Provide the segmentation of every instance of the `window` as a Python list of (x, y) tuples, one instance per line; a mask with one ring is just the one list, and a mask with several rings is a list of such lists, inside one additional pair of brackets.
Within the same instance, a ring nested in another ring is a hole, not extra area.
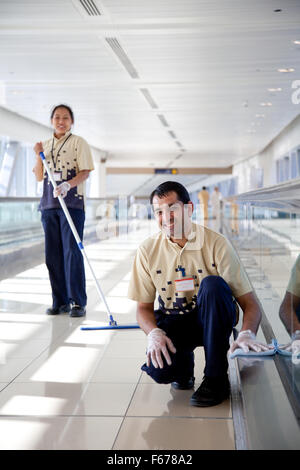
[(291, 178), (296, 178), (298, 175), (297, 160), (297, 156), (296, 152), (292, 152), (291, 159)]

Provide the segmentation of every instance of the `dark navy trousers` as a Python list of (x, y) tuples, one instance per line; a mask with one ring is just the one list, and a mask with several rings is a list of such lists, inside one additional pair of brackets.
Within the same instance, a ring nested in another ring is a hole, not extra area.
[(175, 381), (182, 381), (194, 376), (194, 349), (198, 346), (204, 347), (206, 365), (203, 373), (209, 377), (224, 377), (227, 373), (228, 366), (227, 353), (229, 346), (229, 339), (237, 319), (236, 303), (230, 288), (223, 278), (218, 276), (208, 276), (201, 281), (197, 297), (197, 306), (193, 312), (182, 315), (168, 315), (160, 311), (155, 311), (157, 326), (165, 331), (167, 335), (172, 341), (176, 349), (176, 353), (169, 352), (172, 362), (170, 367), (163, 358), (164, 365), (162, 369), (154, 367), (152, 362), (148, 368), (145, 363), (141, 368), (158, 383), (169, 383)]
[[(45, 234), (45, 255), (52, 291), (53, 303), (52, 307), (56, 308), (70, 303), (74, 303), (81, 306), (86, 306), (87, 301), (85, 283), (85, 275), (83, 257), (72, 232), (62, 209), (44, 209), (42, 213), (41, 219)], [(68, 208), (70, 214), (80, 238), (82, 241), (85, 217), (85, 212), (80, 209), (76, 209)]]

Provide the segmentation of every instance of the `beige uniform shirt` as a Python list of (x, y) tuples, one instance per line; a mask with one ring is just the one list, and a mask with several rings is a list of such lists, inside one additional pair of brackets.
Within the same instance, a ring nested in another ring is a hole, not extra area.
[(198, 198), (200, 203), (204, 204), (208, 204), (209, 198), (209, 192), (206, 190), (201, 190), (198, 194)]
[[(202, 279), (209, 275), (221, 276), (229, 285), (235, 299), (253, 290), (246, 273), (236, 253), (229, 241), (222, 235), (202, 226), (193, 223), (191, 232), (187, 242), (183, 248), (173, 242), (161, 231), (156, 236), (146, 239), (140, 246), (137, 251), (133, 265), (132, 274), (129, 286), (128, 297), (133, 300), (140, 302), (150, 303), (154, 302), (158, 293), (159, 307), (167, 314), (186, 314), (195, 308), (198, 290)], [(182, 278), (179, 266), (185, 269), (186, 277), (194, 277), (194, 290), (176, 293), (174, 280)]]
[[(61, 177), (57, 184), (71, 179), (77, 175), (81, 170), (93, 170), (94, 168), (92, 156), (90, 148), (87, 142), (81, 137), (69, 132), (59, 139), (54, 136), (43, 143), (44, 154), (51, 171), (59, 173)], [(75, 208), (84, 209), (85, 203), (85, 180), (69, 191), (65, 200), (68, 207)], [(44, 171), (44, 181), (43, 194), (40, 205), (40, 209), (60, 208), (58, 199), (53, 197), (53, 189), (45, 169)]]

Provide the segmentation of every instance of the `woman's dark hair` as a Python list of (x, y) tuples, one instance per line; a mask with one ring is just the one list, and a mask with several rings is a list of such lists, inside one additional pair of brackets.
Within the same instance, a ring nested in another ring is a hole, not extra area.
[(178, 200), (186, 204), (190, 201), (190, 197), (188, 192), (185, 187), (181, 184), (177, 182), (173, 181), (168, 181), (161, 184), (151, 193), (150, 198), (150, 202), (152, 205), (153, 197), (155, 196), (159, 196), (157, 197), (161, 198), (165, 196), (170, 192), (175, 191), (178, 197)]
[(66, 108), (69, 113), (72, 120), (72, 123), (74, 123), (74, 114), (70, 106), (63, 104), (58, 104), (60, 105), (56, 105), (52, 110), (51, 115), (51, 121), (54, 116), (55, 112), (58, 108)]

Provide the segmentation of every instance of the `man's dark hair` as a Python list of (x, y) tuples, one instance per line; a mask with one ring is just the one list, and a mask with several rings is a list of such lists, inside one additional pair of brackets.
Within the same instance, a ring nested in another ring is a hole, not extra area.
[(150, 203), (151, 205), (154, 197), (155, 196), (159, 196), (157, 197), (162, 198), (164, 197), (169, 193), (173, 191), (177, 194), (178, 200), (186, 204), (190, 201), (190, 197), (188, 192), (186, 188), (181, 184), (177, 182), (173, 181), (168, 181), (161, 184), (151, 193), (150, 198)]

